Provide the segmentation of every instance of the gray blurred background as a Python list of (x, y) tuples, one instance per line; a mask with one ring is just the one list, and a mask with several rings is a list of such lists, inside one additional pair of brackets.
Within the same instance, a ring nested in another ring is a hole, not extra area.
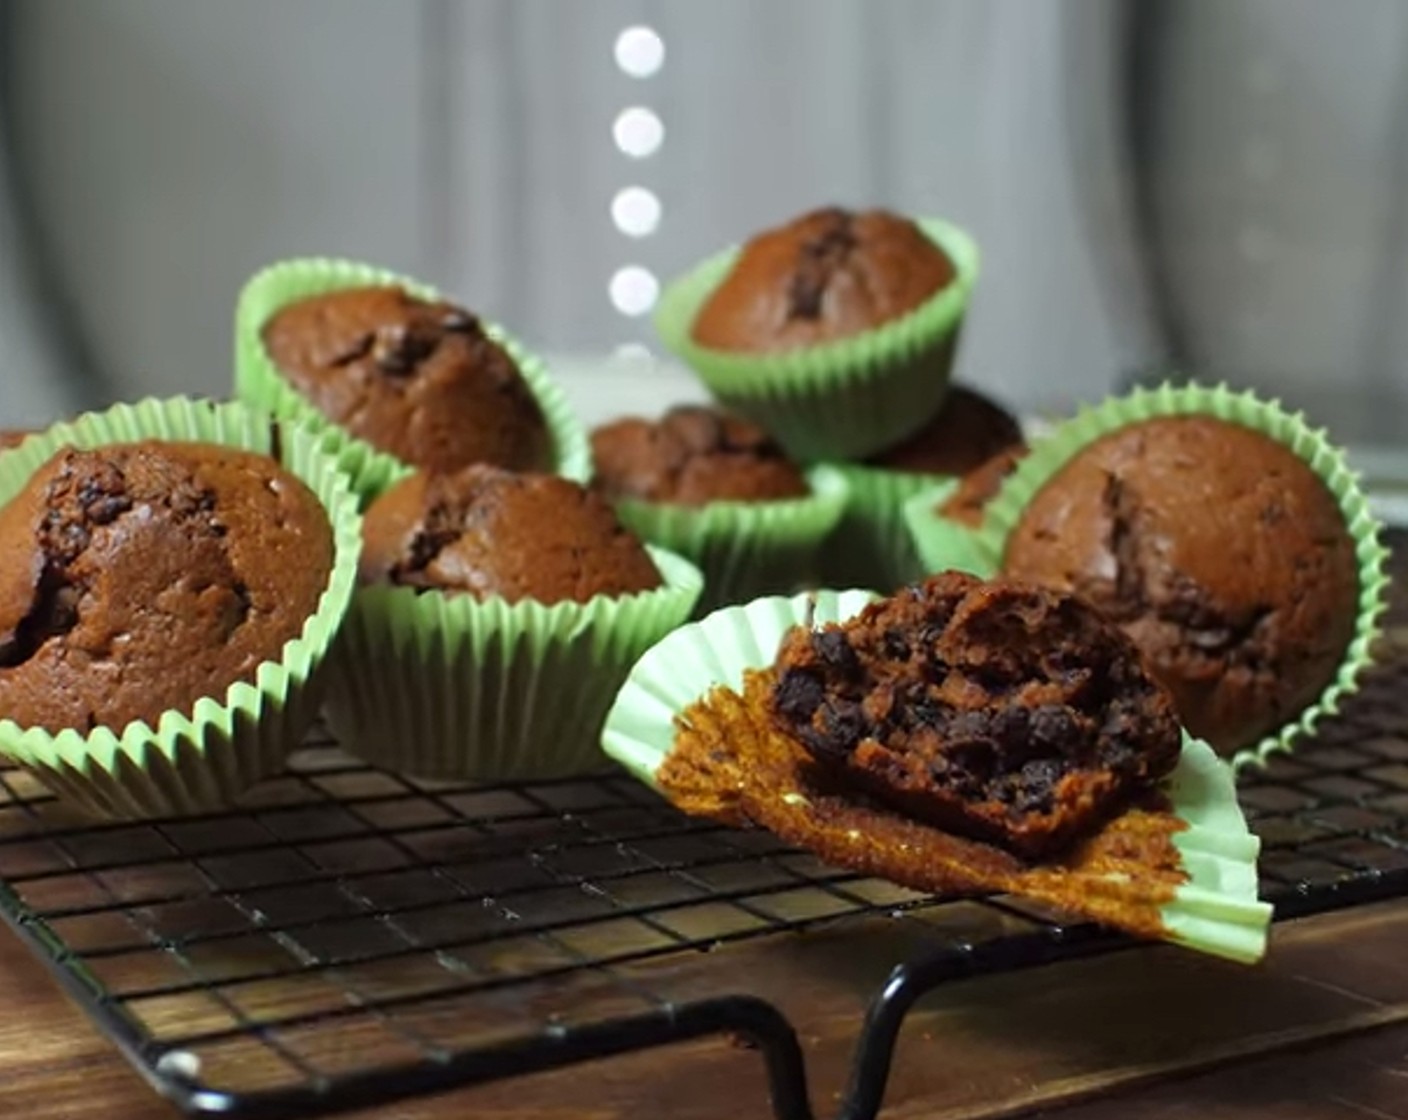
[(1031, 410), (1061, 410), (1170, 363), (1275, 392), (1329, 423), (1343, 439), (1384, 444), (1408, 434), (1408, 226), (1408, 5), (1392, 0), (709, 0), (0, 0), (0, 426), (42, 422), (65, 411), (144, 393), (223, 393), (229, 384), (231, 303), (247, 274), (277, 257), (317, 253), (362, 257), (430, 279), (508, 326), (550, 357), (592, 417), (631, 408), (655, 409), (693, 387), (646, 357), (652, 285), (727, 242), (821, 202), (880, 203), (965, 224), (984, 248), (984, 272), (965, 336), (960, 374)]

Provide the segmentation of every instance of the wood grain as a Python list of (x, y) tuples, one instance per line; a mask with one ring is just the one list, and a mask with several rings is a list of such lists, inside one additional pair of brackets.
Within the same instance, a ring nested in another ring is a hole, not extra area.
[[(1408, 969), (1400, 963), (1408, 926), (1408, 901), (1278, 926), (1270, 961), (1248, 970), (1165, 948), (1144, 949), (1023, 973), (951, 985), (923, 1002), (902, 1034), (885, 1120), (951, 1120), (1035, 1112), (1072, 1120), (1168, 1120), (1183, 1117), (1408, 1117)], [(469, 1115), (515, 1120), (623, 1120), (666, 1115), (679, 1120), (768, 1116), (759, 1056), (725, 1041), (709, 1041), (359, 1113), (367, 1117), (427, 1120)], [(0, 1114), (59, 1120), (168, 1120), (175, 1115), (71, 1006), (25, 949), (6, 933), (0, 943)], [(877, 980), (904, 945), (872, 933), (865, 938), (812, 936), (762, 942), (741, 961), (732, 981), (775, 1000), (805, 1028), (805, 1044), (820, 1117), (833, 1116), (842, 1090), (860, 1010)], [(676, 963), (676, 982), (717, 988), (717, 972), (704, 960), (692, 978)], [(1188, 1072), (1220, 1065), (1227, 1069), (1190, 1078)], [(1103, 1103), (1062, 1107), (1098, 1096)]]

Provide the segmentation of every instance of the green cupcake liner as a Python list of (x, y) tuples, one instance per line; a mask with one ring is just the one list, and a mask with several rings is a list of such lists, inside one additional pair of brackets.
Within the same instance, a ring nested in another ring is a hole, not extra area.
[(955, 280), (912, 312), (863, 334), (819, 345), (776, 353), (743, 353), (714, 350), (695, 343), (691, 333), (699, 310), (731, 268), (739, 250), (735, 247), (710, 258), (666, 287), (655, 314), (655, 326), (665, 346), (691, 367), (722, 404), (762, 425), (781, 442), (792, 456), (804, 461), (863, 458), (907, 438), (938, 410), (946, 393), (959, 328), (978, 273), (979, 252), (969, 235), (949, 223), (927, 218), (918, 222), (924, 233), (946, 253), (956, 268)]
[[(841, 621), (860, 611), (875, 596), (863, 591), (822, 591), (788, 598), (772, 597), (725, 609), (670, 633), (636, 662), (607, 717), (602, 739), (603, 750), (642, 782), (656, 789), (655, 775), (674, 746), (677, 715), (718, 685), (740, 690), (745, 670), (771, 665), (785, 633), (795, 625)], [(1193, 949), (1243, 962), (1254, 962), (1264, 955), (1272, 908), (1258, 900), (1256, 865), (1260, 842), (1249, 830), (1237, 802), (1232, 771), (1206, 744), (1185, 735), (1180, 761), (1163, 786), (1175, 813), (1187, 826), (1172, 838), (1188, 878), (1159, 913), (1170, 940)]]
[(89, 448), (153, 438), (218, 444), (269, 453), (274, 429), (279, 433), (282, 463), (313, 490), (328, 512), (334, 532), (335, 558), (328, 586), (299, 636), (286, 643), (279, 660), (262, 663), (253, 682), (235, 682), (222, 695), (201, 698), (190, 713), (166, 711), (154, 728), (136, 721), (119, 731), (102, 727), (86, 734), (70, 729), (54, 735), (0, 718), (0, 753), (25, 767), (63, 798), (99, 816), (123, 818), (193, 814), (227, 806), (258, 780), (282, 769), (288, 752), (300, 743), (320, 706), (324, 684), (321, 668), (351, 598), (362, 530), (356, 500), (332, 456), (321, 449), (318, 436), (295, 425), (274, 422), (266, 414), (237, 403), (213, 403), (180, 398), (125, 404), (57, 425), (0, 456), (0, 505), (14, 498), (38, 467), (65, 445)]
[(715, 501), (701, 507), (623, 499), (614, 502), (619, 520), (645, 541), (684, 556), (698, 565), (704, 574), (704, 590), (696, 606), (697, 614), (769, 593), (790, 592), (817, 579), (820, 553), (845, 509), (848, 491), (840, 472), (830, 465), (812, 468), (806, 475), (812, 494), (806, 498), (756, 502)]
[(946, 483), (957, 484), (951, 476), (889, 470), (858, 464), (833, 464), (845, 480), (849, 491), (846, 509), (825, 550), (822, 571), (823, 582), (830, 586), (866, 587), (888, 592), (921, 577), (927, 572), (905, 520), (905, 504), (917, 494), (931, 492)]
[(585, 603), (505, 602), (381, 585), (356, 591), (330, 669), (327, 721), (345, 749), (378, 766), (424, 778), (449, 778), (478, 781), (547, 779), (600, 770), (607, 764), (599, 749), (600, 730), (612, 698), (639, 654), (687, 618), (703, 583), (697, 568), (683, 558), (652, 547), (650, 553), (665, 582), (660, 588), (620, 598), (600, 596)]
[(950, 496), (961, 480), (952, 479), (944, 483), (918, 491), (904, 501), (901, 514), (921, 571), (926, 574), (948, 570), (964, 571), (985, 578), (994, 575), (998, 567), (979, 543), (974, 529), (940, 514), (939, 508)]
[[(988, 506), (981, 528), (975, 532), (945, 530), (955, 549), (968, 548), (973, 564), (966, 569), (984, 577), (999, 570), (1009, 536), (1037, 491), (1083, 448), (1112, 431), (1159, 416), (1207, 415), (1251, 428), (1285, 445), (1310, 466), (1333, 494), (1355, 543), (1360, 589), (1356, 630), (1336, 677), (1314, 703), (1281, 730), (1231, 757), (1234, 768), (1264, 764), (1273, 753), (1291, 751), (1297, 742), (1312, 733), (1323, 715), (1337, 711), (1340, 702), (1357, 688), (1360, 675), (1372, 659), (1371, 652), (1386, 602), (1385, 550), (1379, 540), (1380, 525), (1342, 451), (1331, 444), (1324, 431), (1310, 427), (1301, 414), (1287, 412), (1276, 403), (1225, 386), (1176, 386), (1166, 383), (1084, 409), (1037, 443)], [(927, 533), (916, 528), (915, 539), (922, 551), (932, 550), (941, 531), (930, 524)]]
[[(280, 373), (266, 354), (261, 335), (264, 324), (282, 308), (301, 299), (349, 288), (394, 285), (426, 301), (445, 298), (436, 289), (417, 280), (366, 264), (326, 258), (308, 258), (279, 262), (253, 275), (239, 295), (235, 323), (235, 395), (284, 419), (298, 420), (327, 435), (329, 447), (339, 456), (339, 465), (350, 475), (354, 491), (367, 503), (414, 469), (400, 460), (345, 431), (301, 395)], [(543, 411), (552, 438), (557, 473), (582, 483), (590, 477), (591, 465), (587, 433), (574, 414), (568, 400), (540, 359), (495, 323), (484, 322), (485, 333), (506, 350), (522, 374)]]

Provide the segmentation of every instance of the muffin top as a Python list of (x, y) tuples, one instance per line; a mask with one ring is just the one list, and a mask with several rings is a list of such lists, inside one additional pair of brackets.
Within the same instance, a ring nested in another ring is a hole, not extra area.
[(1153, 419), (1118, 430), (1083, 449), (1036, 494), (1007, 541), (1004, 572), (1082, 594), (1125, 628), (1173, 694), (1184, 725), (1224, 753), (1235, 752), (1294, 719), (1332, 681), (1355, 630), (1359, 587), (1354, 543), (1334, 498), (1314, 471), (1287, 447), (1251, 429), (1207, 416)]
[(866, 460), (872, 465), (903, 472), (963, 475), (1000, 453), (1021, 443), (1023, 438), (1019, 422), (1002, 407), (973, 389), (957, 385), (951, 387), (939, 412), (922, 428), (906, 440)]
[(590, 436), (595, 469), (594, 487), (612, 499), (627, 498), (663, 503), (702, 505), (715, 500), (763, 501), (806, 497), (810, 492), (804, 475), (774, 440), (752, 422), (705, 406), (677, 406), (657, 421), (628, 417), (598, 428)]
[(585, 602), (597, 595), (621, 596), (659, 587), (662, 579), (640, 541), (621, 525), (606, 500), (574, 482), (555, 476), (514, 473), (479, 464), (450, 475), (415, 474), (401, 481), (373, 503), (364, 519), (364, 548), (360, 572), (363, 583), (387, 582), (421, 589), (466, 593), (482, 599)]
[(332, 529), (321, 503), (305, 485), (266, 456), (214, 445), (148, 441), (88, 450), (63, 449), (44, 464), (0, 513), (0, 711), (23, 726), (87, 732), (101, 725), (117, 732), (136, 719), (153, 726), (171, 708), (189, 714), (202, 696), (222, 700), (231, 683), (254, 680), (260, 663), (279, 658), (286, 642), (300, 634), (328, 583), (334, 556)]
[(940, 515), (974, 528), (981, 525), (987, 505), (1000, 491), (1007, 478), (1014, 473), (1029, 449), (1020, 443), (1006, 449), (964, 474), (958, 485), (937, 510)]
[(744, 245), (731, 269), (699, 311), (692, 326), (692, 338), (701, 345), (724, 351), (757, 352), (784, 351), (852, 336), (903, 316), (955, 280), (954, 265), (914, 222), (884, 210), (851, 211), (833, 207), (810, 212), (785, 225), (763, 232)]
[(25, 430), (0, 430), (0, 449), (18, 446), (32, 432)]
[(354, 435), (409, 464), (445, 473), (479, 462), (525, 471), (551, 467), (552, 441), (542, 410), (509, 354), (487, 335), (476, 316), (450, 303), (423, 301), (394, 286), (347, 289), (308, 298), (285, 306), (263, 326), (262, 337), (269, 358), (296, 390), (328, 417)]

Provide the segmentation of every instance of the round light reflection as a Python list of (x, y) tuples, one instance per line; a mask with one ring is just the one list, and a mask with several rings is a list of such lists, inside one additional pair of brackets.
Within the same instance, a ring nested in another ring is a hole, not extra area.
[(632, 186), (621, 189), (614, 197), (611, 204), (611, 213), (613, 221), (619, 231), (629, 236), (641, 238), (651, 235), (657, 230), (663, 214), (660, 199), (651, 191), (642, 187)]
[(621, 152), (634, 158), (645, 158), (656, 152), (662, 144), (665, 132), (663, 123), (657, 114), (645, 107), (635, 106), (623, 110), (617, 117), (613, 125), (613, 137), (618, 148)]
[(660, 35), (652, 28), (645, 26), (632, 26), (623, 30), (615, 42), (614, 55), (617, 65), (627, 75), (636, 78), (648, 78), (660, 70), (665, 58), (665, 47)]
[(613, 306), (623, 315), (636, 317), (646, 314), (654, 307), (659, 295), (659, 282), (652, 272), (640, 266), (630, 265), (618, 269), (610, 279), (608, 291)]

